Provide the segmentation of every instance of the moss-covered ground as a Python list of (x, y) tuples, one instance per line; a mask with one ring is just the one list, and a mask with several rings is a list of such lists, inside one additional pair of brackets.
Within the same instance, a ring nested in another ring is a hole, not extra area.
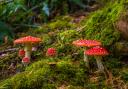
[[(17, 50), (13, 52), (9, 53), (3, 57), (0, 58), (0, 68), (1, 72), (0, 77), (1, 80), (0, 85), (0, 89), (127, 89), (128, 87), (127, 82), (128, 84), (128, 65), (119, 59), (123, 58), (119, 54), (118, 56), (113, 53), (114, 49), (114, 44), (120, 40), (120, 34), (115, 26), (116, 20), (117, 22), (121, 15), (125, 10), (124, 4), (123, 0), (120, 1), (117, 1), (113, 3), (109, 3), (103, 8), (90, 14), (88, 17), (82, 16), (79, 17), (63, 16), (58, 17), (46, 24), (42, 24), (42, 26), (36, 29), (31, 29), (21, 33), (17, 33), (16, 38), (17, 38), (29, 35), (40, 37), (43, 41), (38, 44), (34, 45), (38, 49), (32, 53), (32, 60), (30, 64), (26, 67), (23, 67), (21, 62), (21, 58), (17, 56), (18, 54), (18, 50)], [(107, 74), (98, 73), (96, 72), (97, 68), (96, 62), (94, 57), (89, 57), (90, 65), (90, 69), (86, 68), (85, 63), (83, 60), (83, 53), (84, 47), (77, 47), (72, 44), (73, 41), (78, 39), (93, 39), (101, 41), (104, 47), (108, 49), (110, 53), (111, 54), (103, 58), (103, 63), (104, 65), (107, 69)], [(46, 57), (46, 49), (52, 47), (53, 47), (57, 49), (57, 56), (52, 58), (50, 57)], [(12, 61), (16, 61), (17, 63), (17, 70), (20, 70), (15, 74), (11, 74), (8, 69), (9, 65)], [(18, 49), (23, 48), (23, 45), (18, 45), (14, 46), (11, 47), (13, 47), (20, 48)], [(7, 45), (2, 49), (6, 49), (8, 45)]]

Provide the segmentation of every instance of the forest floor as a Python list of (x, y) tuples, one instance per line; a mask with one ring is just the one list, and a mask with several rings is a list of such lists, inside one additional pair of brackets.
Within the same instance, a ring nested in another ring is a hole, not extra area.
[[(1, 87), (4, 87), (5, 89), (9, 89), (9, 86), (16, 89), (70, 89), (128, 89), (128, 67), (127, 60), (121, 60), (122, 56), (121, 58), (113, 56), (109, 56), (102, 60), (105, 67), (106, 68), (104, 73), (99, 73), (97, 70), (97, 66), (95, 60), (96, 59), (90, 57), (90, 69), (86, 68), (85, 63), (83, 60), (83, 48), (76, 47), (71, 43), (75, 40), (84, 38), (78, 33), (82, 30), (87, 28), (81, 24), (86, 22), (89, 17), (90, 13), (81, 12), (74, 13), (76, 14), (57, 17), (53, 20), (46, 24), (42, 24), (42, 26), (36, 29), (31, 28), (22, 32), (17, 33), (15, 37), (18, 38), (31, 35), (32, 36), (38, 37), (42, 39), (42, 41), (38, 44), (34, 44), (33, 46), (38, 49), (36, 51), (32, 51), (31, 62), (28, 66), (24, 68), (21, 62), (22, 58), (18, 56), (18, 51), (19, 49), (23, 49), (24, 45), (15, 45), (12, 43), (3, 44), (0, 48), (0, 78), (1, 82), (0, 84), (0, 89), (2, 89)], [(50, 48), (53, 47), (57, 49), (57, 56), (52, 58), (46, 56), (46, 52), (48, 48)], [(9, 68), (11, 64), (12, 63), (16, 63), (16, 68), (13, 69), (15, 70), (10, 70)], [(82, 15), (78, 14), (82, 13)]]

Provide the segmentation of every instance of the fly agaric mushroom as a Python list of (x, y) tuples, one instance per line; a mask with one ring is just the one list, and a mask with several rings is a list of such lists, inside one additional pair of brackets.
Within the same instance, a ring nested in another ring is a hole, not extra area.
[(100, 44), (102, 43), (96, 40), (75, 40), (77, 41), (73, 41), (73, 44), (77, 46), (84, 46), (89, 47), (98, 46), (102, 45)]
[(22, 63), (26, 64), (30, 63), (30, 59), (28, 57), (24, 57), (22, 60)]
[(20, 38), (15, 40), (14, 43), (15, 44), (24, 44), (25, 46), (24, 51), (25, 49), (25, 57), (29, 58), (30, 60), (31, 56), (32, 44), (34, 43), (38, 43), (42, 40), (39, 38), (38, 38), (30, 36), (25, 36), (27, 37)]
[(56, 56), (56, 52), (57, 53), (55, 48), (48, 48), (46, 54), (46, 56)]
[(87, 55), (94, 56), (96, 58), (97, 64), (99, 71), (105, 72), (104, 71), (104, 67), (101, 60), (103, 58), (101, 57), (109, 54), (107, 50), (105, 48), (98, 46), (92, 48), (88, 50), (83, 51), (85, 52), (83, 53)]
[(25, 51), (22, 49), (20, 49), (18, 55), (22, 57), (25, 55)]
[[(90, 47), (96, 46), (100, 46), (101, 44), (102, 43), (96, 40), (75, 40), (77, 41), (73, 41), (73, 44), (77, 46)], [(84, 60), (86, 63), (86, 65), (89, 69), (89, 61), (86, 54), (84, 54)], [(86, 51), (86, 48), (85, 49)]]

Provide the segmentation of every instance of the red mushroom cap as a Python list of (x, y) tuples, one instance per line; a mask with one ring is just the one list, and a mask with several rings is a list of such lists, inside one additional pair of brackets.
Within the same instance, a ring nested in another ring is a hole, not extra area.
[(14, 42), (15, 44), (20, 43), (36, 43), (41, 41), (41, 39), (36, 37), (28, 36), (21, 38), (15, 40)]
[(25, 55), (25, 51), (22, 49), (20, 49), (18, 54), (20, 55), (18, 56), (24, 56)]
[(31, 60), (27, 57), (24, 57), (22, 60), (23, 63), (29, 63), (30, 61)]
[(46, 56), (55, 56), (56, 54), (57, 53), (55, 48), (48, 48), (47, 53), (46, 51)]
[(77, 41), (73, 41), (73, 44), (77, 46), (85, 46), (89, 47), (96, 46), (100, 46), (101, 44), (102, 43), (96, 40), (75, 40)]
[(89, 55), (95, 55), (99, 56), (108, 55), (109, 54), (108, 51), (104, 48), (99, 46), (95, 46), (97, 47), (94, 47), (90, 49), (85, 51), (84, 54)]

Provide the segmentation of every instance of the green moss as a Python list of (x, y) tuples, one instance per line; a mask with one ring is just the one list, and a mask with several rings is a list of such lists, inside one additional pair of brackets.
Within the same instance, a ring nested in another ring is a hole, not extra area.
[(50, 31), (47, 29), (47, 25), (44, 25), (40, 26), (37, 30), (36, 28), (34, 32), (35, 34), (46, 33)]
[(64, 16), (66, 17), (61, 17), (55, 18), (57, 19), (52, 21), (54, 22), (50, 22), (48, 25), (49, 29), (54, 30), (54, 29), (63, 30), (77, 27), (75, 26), (76, 25), (71, 22), (72, 18), (68, 16)]
[(124, 68), (121, 72), (121, 76), (124, 81), (128, 83), (128, 69), (126, 68)]
[(51, 39), (54, 39), (47, 34), (43, 34), (45, 35), (42, 35), (42, 39), (44, 44), (47, 45), (51, 44), (53, 40)]
[(55, 84), (47, 84), (43, 86), (42, 85), (42, 89), (57, 89)]
[(76, 39), (77, 39), (81, 38), (80, 34), (75, 30), (68, 30), (63, 32), (62, 32), (58, 34), (58, 40), (62, 43), (70, 43)]
[(45, 67), (43, 66), (47, 66), (45, 60), (41, 60), (41, 61), (36, 62), (32, 64), (32, 65), (27, 67), (26, 70), (27, 71), (35, 70)]
[(20, 73), (22, 74), (18, 74), (10, 79), (11, 83), (12, 89), (22, 89), (26, 87), (26, 83), (27, 79), (26, 73)]
[[(18, 74), (15, 76), (9, 79), (4, 81), (0, 84), (0, 88), (3, 87), (5, 89), (22, 89), (23, 86), (24, 87), (25, 86), (21, 84), (25, 83), (26, 78), (25, 73), (21, 73), (19, 74)], [(19, 88), (20, 86), (21, 88)], [(22, 86), (22, 87), (21, 87), (21, 86)]]
[(107, 68), (111, 69), (118, 68), (122, 68), (123, 65), (121, 63), (119, 59), (110, 57), (107, 57), (105, 61), (106, 61), (105, 64)]
[(34, 89), (37, 88), (35, 89), (40, 89), (42, 87), (47, 84), (48, 80), (50, 79), (48, 75), (51, 75), (48, 73), (51, 73), (49, 68), (45, 67), (41, 68), (37, 70), (33, 71), (30, 73), (29, 72), (27, 84), (28, 88)]
[(57, 45), (57, 47), (58, 53), (62, 53), (69, 54), (71, 53), (73, 49), (71, 48), (73, 48), (71, 44), (61, 44)]
[[(9, 88), (14, 89), (31, 89), (29, 88), (34, 89), (40, 89), (44, 86), (46, 86), (47, 82), (50, 78), (48, 78), (50, 74), (51, 73), (49, 68), (47, 67), (41, 67), (43, 68), (39, 68), (39, 69), (27, 72), (25, 72), (18, 74), (11, 78), (7, 81), (6, 80), (4, 85), (2, 84), (1, 86), (6, 88), (4, 89), (11, 89)], [(8, 83), (12, 84), (8, 87), (9, 84)]]
[(93, 39), (100, 40), (103, 44), (104, 45), (110, 45), (114, 42), (119, 40), (120, 36), (119, 32), (116, 29), (114, 25), (114, 24), (120, 17), (121, 12), (124, 10), (123, 0), (119, 1), (121, 2), (116, 1), (114, 2), (115, 3), (111, 2), (106, 6), (104, 8), (93, 13), (90, 18), (86, 21), (85, 26), (86, 26), (84, 30), (82, 32), (84, 37), (88, 39)]
[(71, 85), (66, 88), (71, 89), (84, 89), (84, 88), (80, 86), (75, 86)]
[(4, 81), (1, 83), (0, 84), (1, 87), (5, 87), (5, 89), (31, 89), (29, 88), (34, 89), (42, 89), (40, 88), (49, 89), (56, 89), (55, 85), (56, 86), (57, 86), (61, 84), (66, 81), (67, 82), (70, 84), (78, 86), (79, 85), (83, 86), (86, 82), (85, 79), (86, 81), (87, 76), (85, 71), (84, 68), (80, 68), (79, 65), (73, 65), (71, 61), (62, 61), (56, 64), (56, 66), (51, 66), (47, 65), (45, 61), (41, 60), (43, 61), (41, 61), (34, 63), (25, 69), (27, 70), (19, 74), (17, 74), (13, 77), (9, 79)]

